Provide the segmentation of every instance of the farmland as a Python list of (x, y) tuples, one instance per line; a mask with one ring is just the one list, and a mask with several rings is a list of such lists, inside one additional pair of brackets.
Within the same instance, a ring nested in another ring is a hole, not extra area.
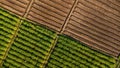
[(46, 0), (47, 1), (43, 0), (35, 0), (31, 9), (28, 15), (27, 19), (37, 22), (40, 24), (47, 26), (52, 29), (53, 29), (58, 32), (59, 32), (62, 27), (65, 20), (67, 16), (68, 15), (73, 3), (74, 3), (74, 0), (69, 0), (68, 2), (60, 0), (50, 0), (52, 1)]
[[(115, 1), (109, 0), (105, 0), (100, 1), (94, 0), (87, 1), (87, 0), (50, 0), (24, 0), (26, 1), (17, 0), (13, 1), (9, 0), (1, 0), (0, 3), (0, 7), (4, 8), (21, 17), (37, 23), (41, 25), (45, 26), (54, 31), (61, 34), (65, 34), (74, 38), (97, 50), (104, 52), (115, 57), (118, 57), (120, 52), (120, 27), (119, 29), (120, 16), (119, 11), (120, 13), (120, 5), (119, 7), (120, 2), (116, 0)], [(102, 5), (104, 6), (101, 6)]]
[[(120, 15), (120, 14), (117, 14), (117, 10), (116, 12), (110, 11), (112, 10), (116, 10), (114, 9), (110, 7), (111, 5), (109, 4), (108, 6), (108, 3), (112, 3), (111, 2), (102, 0), (100, 2), (97, 0), (78, 0), (77, 5), (76, 5), (74, 10), (73, 13), (72, 13), (67, 25), (66, 26), (65, 30), (62, 32), (65, 34), (73, 37), (74, 38), (75, 38), (88, 45), (89, 46), (101, 51), (105, 52), (113, 56), (117, 57), (120, 52), (120, 36), (119, 31), (120, 29), (117, 27), (119, 27), (120, 17), (118, 15)], [(108, 2), (107, 5), (106, 7), (101, 6), (99, 5), (104, 5), (104, 6), (107, 4), (103, 4), (103, 2)], [(115, 7), (115, 3), (114, 5), (111, 7)], [(111, 13), (112, 12), (114, 13)]]
[(120, 2), (111, 0), (24, 0), (26, 1), (18, 0), (13, 1), (11, 0), (1, 0), (0, 3), (0, 68), (120, 68), (120, 27), (119, 29), (120, 21), (120, 15), (119, 13), (120, 9), (120, 5), (119, 7)]
[(6, 58), (6, 59), (3, 64), (3, 67), (12, 67), (10, 68), (16, 67), (20, 67), (22, 68), (22, 66), (25, 67), (30, 67), (34, 68), (35, 67), (39, 68), (43, 63), (46, 58), (45, 56), (47, 55), (50, 49), (51, 45), (51, 44), (54, 40), (56, 36), (57, 35), (53, 32), (38, 26), (32, 24), (26, 21), (23, 21), (23, 22), (20, 27), (18, 34), (14, 42), (11, 46), (12, 46)]
[(49, 67), (56, 68), (61, 68), (65, 67), (70, 68), (74, 67), (75, 68), (114, 68), (115, 66), (116, 61), (115, 59), (111, 57), (101, 53), (97, 51), (91, 49), (85, 45), (80, 43), (76, 41), (72, 41), (74, 40), (69, 37), (65, 36), (59, 36), (59, 38), (55, 48), (53, 52), (50, 57), (50, 58), (46, 67), (49, 68)]
[[(27, 5), (28, 5), (30, 1), (28, 0), (23, 1), (21, 0), (13, 0), (15, 1), (11, 0), (3, 0), (5, 1), (1, 0), (0, 3), (0, 7), (6, 8), (8, 10), (12, 12), (13, 12), (18, 15), (23, 16), (27, 7)], [(15, 4), (17, 6), (12, 5)]]
[(19, 21), (19, 18), (14, 15), (11, 14), (7, 12), (2, 9), (0, 9), (0, 64), (1, 64), (3, 59), (5, 58), (4, 53), (5, 55), (8, 50), (10, 46), (11, 40), (15, 31), (16, 31), (17, 22)]
[[(119, 29), (120, 16), (119, 11), (120, 13), (119, 7), (120, 9), (119, 3), (120, 5), (119, 1), (115, 0), (116, 1), (108, 0), (103, 1), (105, 0), (100, 1), (94, 0), (87, 1), (87, 0), (49, 0), (24, 0), (26, 1), (17, 0), (13, 1), (9, 0), (1, 0), (0, 3), (0, 7), (4, 8), (18, 15), (31, 21), (37, 22), (38, 24), (46, 26), (50, 29), (62, 34), (65, 34), (74, 38), (75, 38), (80, 41), (97, 50), (99, 50), (115, 57), (119, 57), (118, 56), (120, 52), (120, 27)], [(104, 6), (101, 6), (102, 5)]]

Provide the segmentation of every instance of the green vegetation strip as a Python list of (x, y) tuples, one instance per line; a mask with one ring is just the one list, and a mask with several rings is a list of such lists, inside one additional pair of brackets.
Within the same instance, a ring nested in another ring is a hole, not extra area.
[(26, 21), (25, 21), (21, 24), (20, 29), (16, 38), (8, 54), (8, 55), (3, 64), (3, 68), (5, 67), (6, 68), (20, 68), (18, 67), (22, 68), (26, 67), (35, 68), (39, 68), (41, 64), (43, 64), (44, 59), (45, 61), (45, 56), (47, 55), (49, 50), (51, 46), (51, 44), (54, 40), (56, 36), (57, 35), (53, 32), (49, 30), (44, 28), (31, 23)]
[(46, 68), (115, 68), (116, 59), (113, 58), (97, 51), (93, 50), (86, 46), (76, 41), (73, 40), (75, 39), (72, 39), (66, 36), (60, 36), (57, 43), (55, 48), (52, 54), (51, 55), (49, 60), (48, 61), (48, 65), (47, 63)]
[(120, 62), (117, 63), (115, 58), (112, 57), (104, 54), (100, 52), (96, 51), (77, 41), (74, 40), (76, 39), (73, 39), (67, 36), (63, 35), (58, 35), (54, 32), (50, 30), (45, 27), (37, 25), (22, 19), (20, 22), (20, 18), (2, 9), (0, 9), (0, 64), (2, 67), (0, 68), (41, 68), (39, 67), (45, 68), (43, 67), (50, 68), (113, 68), (118, 67), (120, 66)]
[(13, 38), (17, 29), (18, 22), (21, 20), (17, 17), (18, 16), (13, 15), (6, 11), (0, 8), (0, 66), (1, 66), (3, 62), (6, 57), (8, 51), (10, 47), (12, 41), (11, 41)]
[(44, 60), (43, 65), (39, 66), (42, 68), (46, 68), (45, 67), (48, 62), (48, 58), (49, 59), (52, 52), (53, 52), (58, 39), (58, 37), (57, 35), (54, 41), (51, 45), (51, 47), (49, 51), (47, 57), (46, 55), (46, 60)]
[(116, 67), (114, 68), (120, 68), (120, 56), (118, 56), (117, 63), (116, 62)]

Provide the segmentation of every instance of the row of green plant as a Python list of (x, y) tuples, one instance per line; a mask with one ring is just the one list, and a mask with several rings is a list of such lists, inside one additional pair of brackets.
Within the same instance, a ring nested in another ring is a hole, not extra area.
[[(44, 38), (42, 38), (36, 35), (38, 35), (30, 32), (31, 30), (24, 30), (22, 29), (20, 31), (20, 33), (29, 38), (32, 40), (36, 41), (35, 41), (40, 43), (41, 42), (41, 44), (45, 45), (49, 47), (51, 42), (50, 41), (51, 41), (51, 39), (50, 40), (48, 39), (48, 41), (44, 40)], [(40, 39), (43, 39), (43, 40), (40, 40)], [(44, 36), (43, 34), (42, 36)], [(28, 32), (28, 31), (30, 31)], [(36, 36), (37, 36), (37, 37)]]
[(120, 68), (120, 55), (118, 55), (117, 60), (116, 67), (114, 68)]
[(14, 14), (10, 13), (4, 9), (0, 8), (0, 15), (5, 17), (4, 18), (4, 19), (9, 22), (13, 21), (11, 22), (14, 22), (10, 24), (12, 24), (18, 22), (19, 18), (19, 17)]
[[(92, 49), (89, 47), (83, 44), (78, 41), (73, 41), (71, 40), (76, 40), (68, 36), (60, 36), (61, 39), (58, 40), (58, 42), (62, 42), (63, 40), (62, 39), (66, 40), (67, 41), (63, 42), (63, 44), (68, 43), (68, 42), (72, 44), (73, 45), (75, 45), (74, 49), (75, 48), (79, 48), (88, 52), (98, 57), (106, 60), (111, 62), (117, 62), (113, 59), (115, 58), (110, 57), (112, 56), (106, 55), (103, 53), (97, 51), (93, 49)], [(110, 59), (111, 60), (109, 60), (109, 59)]]
[[(17, 68), (22, 66), (31, 67), (34, 68), (34, 66), (37, 64), (37, 61), (38, 61), (38, 56), (34, 55), (32, 53), (27, 52), (26, 50), (23, 50), (21, 48), (19, 48), (13, 45), (10, 51), (9, 51), (9, 54), (7, 55), (6, 60), (4, 62), (2, 67), (7, 67), (7, 68), (10, 68), (11, 66), (14, 66), (13, 68)], [(11, 61), (8, 60), (11, 60)], [(28, 59), (29, 59), (29, 60)], [(12, 62), (11, 61), (12, 61)], [(36, 66), (37, 67), (37, 66)]]
[[(24, 26), (30, 28), (34, 28), (32, 29), (36, 28), (36, 30), (34, 31), (41, 33), (39, 34), (43, 34), (43, 35), (48, 37), (49, 39), (49, 37), (54, 38), (56, 37), (56, 33), (55, 32), (50, 30), (45, 27), (40, 25), (38, 26), (32, 26), (34, 25), (30, 23), (32, 22), (27, 22), (29, 23), (24, 23)], [(26, 22), (26, 21), (25, 20), (25, 22)], [(38, 24), (37, 23), (37, 25), (38, 25)]]
[(2, 64), (2, 62), (5, 57), (5, 55), (9, 46), (8, 44), (10, 43), (14, 33), (16, 29), (17, 22), (19, 21), (19, 18), (14, 15), (13, 15), (8, 12), (7, 12), (0, 8), (0, 64)]
[[(5, 59), (5, 54), (9, 46), (8, 46), (11, 41), (12, 38), (15, 33), (15, 29), (16, 30), (18, 26), (17, 25), (20, 21), (19, 17), (16, 16), (2, 9), (0, 9), (0, 65), (3, 60), (2, 68), (40, 68), (40, 65), (44, 65), (44, 61), (45, 62), (51, 47), (53, 46), (53, 41), (54, 43), (57, 34), (53, 31), (50, 30), (45, 27), (41, 26), (37, 24), (34, 24), (30, 22), (23, 20), (16, 37), (11, 47)], [(61, 35), (60, 35), (58, 39), (57, 43), (55, 46), (55, 48), (50, 56), (50, 57), (47, 64), (46, 63), (46, 68), (115, 68), (116, 61), (114, 57), (109, 56), (97, 51), (92, 49), (77, 41), (74, 40), (76, 39), (73, 39), (67, 36)]]
[[(100, 60), (101, 59), (105, 59), (103, 61), (107, 61), (112, 64), (113, 63), (117, 62), (116, 61), (115, 59), (110, 56), (104, 54), (94, 50), (88, 47), (87, 47), (84, 45), (78, 42), (78, 43), (75, 41), (71, 41), (70, 39), (66, 39), (66, 42), (63, 42), (63, 40), (59, 40), (58, 42), (64, 45), (65, 44), (70, 47), (74, 49), (75, 50), (77, 50), (79, 47), (81, 49), (82, 53), (86, 54), (92, 57), (92, 58), (99, 59), (99, 60), (99, 61), (103, 62), (101, 61), (103, 60)], [(67, 44), (68, 42), (73, 45), (75, 45), (75, 47), (71, 46), (70, 46)], [(65, 39), (65, 37), (60, 37), (63, 39)], [(62, 42), (64, 43), (61, 43)], [(78, 52), (79, 52), (79, 51), (78, 50)]]
[[(51, 46), (52, 46), (53, 40), (54, 42), (55, 37), (52, 37), (57, 35), (55, 34), (56, 33), (49, 30), (42, 27), (38, 27), (38, 25), (25, 21), (23, 21), (19, 29), (17, 37), (16, 37), (14, 42), (11, 47), (11, 48), (8, 53), (7, 57), (4, 62), (3, 65), (3, 67), (10, 67), (12, 66), (17, 68), (23, 66), (33, 68), (39, 68), (41, 64), (42, 65), (43, 64), (46, 58), (46, 56), (47, 56)], [(53, 36), (51, 36), (52, 34)]]
[(50, 57), (50, 58), (46, 67), (49, 67), (47, 68), (51, 67), (53, 68), (57, 66), (58, 67), (63, 67), (72, 68), (70, 67), (79, 68), (113, 68), (115, 67), (116, 59), (104, 54), (94, 50), (88, 47), (83, 44), (82, 44), (77, 41), (73, 41), (74, 39), (69, 38), (71, 37), (63, 36), (59, 36), (59, 38), (57, 42), (56, 46), (53, 52)]

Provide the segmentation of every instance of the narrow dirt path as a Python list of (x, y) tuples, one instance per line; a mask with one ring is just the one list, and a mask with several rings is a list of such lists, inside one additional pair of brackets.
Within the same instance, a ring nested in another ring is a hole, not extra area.
[(64, 30), (67, 25), (70, 18), (78, 2), (78, 0), (75, 0), (71, 9), (68, 15), (65, 20), (65, 21), (61, 28), (59, 33), (62, 34)]

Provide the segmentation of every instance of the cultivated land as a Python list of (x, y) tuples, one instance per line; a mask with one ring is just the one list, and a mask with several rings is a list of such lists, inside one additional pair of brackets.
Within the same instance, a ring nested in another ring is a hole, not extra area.
[(51, 55), (49, 61), (48, 59), (48, 63), (46, 67), (49, 68), (49, 67), (56, 68), (62, 68), (64, 67), (69, 68), (73, 67), (71, 68), (115, 68), (116, 62), (117, 61), (113, 58), (97, 51), (91, 49), (85, 45), (67, 36), (61, 35), (63, 36), (59, 36), (57, 43), (52, 54)]
[(50, 0), (52, 1), (48, 0), (50, 1), (40, 0), (34, 0), (36, 1), (32, 4), (34, 5), (32, 6), (27, 18), (28, 19), (39, 23), (43, 25), (48, 26), (48, 27), (53, 29), (59, 32), (63, 25), (65, 20), (66, 20), (66, 18), (68, 15), (72, 6), (72, 4), (75, 2), (73, 0), (69, 0), (69, 2), (58, 0)]
[(55, 32), (66, 34), (73, 37), (82, 42), (86, 44), (91, 47), (109, 54), (117, 58), (120, 52), (120, 30), (119, 26), (120, 18), (120, 8), (119, 6), (120, 2), (117, 0), (116, 1), (112, 0), (99, 0), (101, 1), (95, 0), (67, 0), (50, 0), (52, 1), (46, 0), (27, 0), (23, 1), (19, 0), (11, 1), (13, 0), (1, 0), (0, 2), (0, 6), (20, 16), (25, 18), (43, 25), (46, 26), (51, 29), (57, 31)]
[(13, 68), (15, 67), (19, 68), (18, 67), (22, 68), (24, 67), (35, 68), (39, 68), (43, 63), (44, 65), (44, 62), (46, 58), (46, 57), (48, 54), (56, 36), (57, 35), (53, 32), (49, 30), (31, 23), (26, 21), (23, 21), (18, 32), (18, 34), (13, 43), (11, 46), (11, 47), (5, 60), (4, 59), (3, 68), (6, 67), (6, 68), (9, 67)]
[[(105, 52), (116, 57), (119, 55), (120, 51), (120, 31), (119, 33), (120, 29), (119, 30), (120, 23), (120, 16), (119, 12), (120, 7), (119, 7), (116, 5), (114, 5), (119, 3), (119, 2), (114, 4), (114, 3), (110, 2), (112, 1), (103, 0), (97, 1), (99, 0), (79, 0), (77, 3), (77, 4), (74, 11), (73, 12), (71, 16), (64, 32), (64, 34), (66, 34), (75, 38), (81, 41), (82, 42), (83, 42), (92, 47)], [(116, 8), (117, 7), (119, 8)]]
[(4, 60), (6, 56), (5, 56), (7, 53), (11, 45), (12, 40), (15, 32), (17, 30), (17, 26), (18, 22), (20, 19), (14, 15), (10, 14), (4, 10), (2, 9), (0, 9), (0, 65), (1, 65), (3, 60)]
[(30, 0), (23, 0), (25, 1), (21, 0), (13, 0), (15, 1), (11, 0), (0, 0), (0, 6), (7, 9), (7, 10), (11, 11), (16, 14), (22, 16), (23, 16), (26, 10), (28, 3), (29, 5)]
[(65, 67), (70, 68), (70, 67), (83, 68), (119, 68), (120, 66), (120, 61), (119, 57), (120, 51), (120, 23), (119, 25), (120, 19), (120, 13), (119, 15), (120, 9), (120, 2), (117, 0), (50, 0), (27, 0), (23, 1), (19, 0), (11, 1), (13, 0), (1, 0), (0, 3), (0, 57), (0, 67), (6, 68), (10, 67), (11, 68), (33, 68), (38, 67), (43, 68), (47, 67), (48, 68), (52, 67), (53, 68)]

